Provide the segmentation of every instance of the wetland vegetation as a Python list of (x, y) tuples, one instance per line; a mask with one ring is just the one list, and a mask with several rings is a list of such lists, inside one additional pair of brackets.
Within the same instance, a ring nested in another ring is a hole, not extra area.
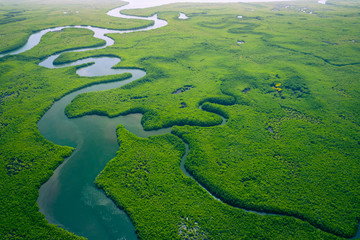
[[(58, 64), (95, 56), (115, 56), (123, 60), (115, 67), (144, 69), (148, 74), (143, 78), (116, 89), (79, 95), (66, 108), (67, 117), (74, 118), (96, 113), (113, 117), (135, 112), (143, 114), (141, 122), (146, 130), (172, 127), (171, 133), (141, 139), (120, 126), (116, 129), (119, 147), (116, 157), (110, 161), (96, 179), (94, 183), (130, 216), (139, 239), (338, 239), (353, 237), (358, 229), (360, 218), (360, 103), (359, 88), (360, 64), (359, 1), (345, 1), (333, 0), (324, 5), (313, 1), (275, 2), (271, 3), (173, 4), (148, 9), (126, 10), (126, 14), (150, 16), (156, 13), (168, 22), (167, 26), (151, 31), (126, 34), (108, 34), (115, 41), (114, 45), (92, 51), (64, 53), (56, 60)], [(75, 150), (66, 146), (59, 146), (47, 140), (38, 132), (37, 123), (54, 102), (69, 93), (92, 84), (126, 79), (129, 74), (100, 77), (81, 77), (75, 74), (78, 67), (48, 69), (37, 65), (46, 57), (66, 50), (104, 45), (103, 41), (92, 37), (94, 33), (86, 29), (66, 29), (45, 34), (39, 45), (21, 54), (0, 58), (0, 219), (0, 239), (78, 239), (82, 238), (48, 222), (38, 210), (36, 202), (40, 186), (49, 179), (55, 168)], [(32, 32), (52, 27), (74, 25), (89, 25), (114, 29), (130, 29), (150, 25), (149, 21), (113, 18), (105, 14), (108, 10), (120, 6), (118, 2), (108, 1), (85, 3), (51, 3), (25, 1), (20, 4), (1, 3), (0, 20), (0, 53), (22, 46)], [(184, 166), (196, 181), (184, 175), (179, 166), (185, 151), (184, 141), (191, 148)], [(222, 202), (216, 200), (198, 185), (197, 181)], [(262, 215), (244, 210), (272, 213), (276, 215)], [(187, 19), (179, 19), (179, 12), (186, 14)], [(221, 126), (222, 119), (219, 114), (228, 120)]]

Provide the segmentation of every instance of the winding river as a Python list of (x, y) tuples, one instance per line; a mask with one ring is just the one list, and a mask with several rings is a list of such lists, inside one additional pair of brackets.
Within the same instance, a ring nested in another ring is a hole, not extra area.
[[(78, 95), (82, 93), (117, 88), (145, 76), (147, 72), (137, 69), (112, 69), (121, 59), (113, 57), (104, 57), (88, 58), (67, 64), (59, 65), (53, 65), (54, 60), (61, 54), (57, 54), (49, 57), (38, 65), (49, 68), (59, 68), (79, 65), (92, 62), (95, 64), (77, 70), (77, 74), (81, 76), (102, 76), (125, 73), (131, 73), (132, 77), (123, 81), (96, 85), (82, 89), (67, 95), (55, 103), (38, 122), (38, 129), (45, 138), (57, 144), (76, 147), (75, 151), (61, 166), (56, 169), (52, 177), (40, 188), (39, 197), (37, 202), (41, 211), (49, 222), (60, 226), (78, 235), (87, 237), (89, 239), (137, 239), (134, 227), (128, 216), (115, 205), (103, 192), (94, 186), (94, 180), (110, 159), (114, 158), (119, 147), (117, 141), (115, 129), (120, 124), (124, 125), (128, 130), (140, 137), (146, 137), (170, 132), (170, 128), (153, 131), (144, 131), (141, 125), (141, 114), (134, 114), (112, 118), (97, 116), (86, 116), (81, 118), (71, 119), (67, 118), (64, 112), (65, 107)], [(94, 32), (94, 37), (105, 40), (106, 44), (102, 47), (74, 50), (70, 51), (85, 51), (103, 48), (114, 44), (114, 40), (104, 35), (110, 33), (117, 33), (121, 34), (140, 31), (148, 31), (167, 25), (166, 21), (159, 19), (155, 15), (148, 18), (127, 16), (127, 18), (133, 18), (150, 20), (154, 22), (153, 26), (130, 30), (110, 30), (87, 26), (71, 26), (54, 29), (59, 30), (66, 28), (86, 28)], [(118, 13), (122, 8), (109, 11), (109, 15), (120, 17), (126, 16)]]
[[(57, 144), (76, 148), (73, 154), (68, 158), (55, 170), (53, 175), (39, 190), (38, 206), (49, 222), (62, 227), (78, 235), (87, 237), (89, 239), (137, 239), (134, 227), (128, 216), (115, 205), (103, 192), (94, 186), (94, 180), (110, 159), (114, 158), (119, 147), (116, 136), (116, 127), (120, 124), (124, 125), (128, 130), (140, 137), (146, 137), (170, 132), (170, 128), (152, 131), (144, 131), (141, 124), (141, 114), (133, 114), (111, 118), (96, 116), (86, 116), (81, 118), (71, 119), (67, 118), (64, 112), (65, 107), (78, 95), (82, 93), (117, 88), (145, 76), (146, 72), (139, 69), (113, 69), (112, 67), (120, 62), (120, 58), (112, 57), (92, 57), (61, 65), (52, 64), (63, 53), (50, 56), (38, 65), (49, 68), (60, 68), (79, 65), (87, 63), (95, 63), (89, 66), (78, 69), (76, 73), (81, 76), (103, 76), (126, 73), (131, 73), (132, 77), (122, 81), (95, 85), (71, 93), (56, 102), (52, 106), (38, 122), (38, 129), (45, 138)], [(112, 33), (124, 34), (132, 32), (147, 31), (166, 26), (168, 22), (158, 18), (156, 14), (150, 17), (141, 17), (122, 15), (120, 10), (132, 8), (127, 5), (111, 10), (107, 14), (115, 17), (147, 20), (154, 22), (151, 26), (130, 30), (112, 30), (89, 26), (68, 26), (45, 29), (31, 35), (24, 46), (13, 51), (0, 55), (0, 57), (18, 54), (31, 49), (40, 43), (42, 36), (49, 32), (60, 31), (67, 28), (85, 28), (94, 32), (94, 37), (106, 41), (105, 45), (99, 47), (78, 49), (64, 52), (75, 52), (94, 50), (108, 47), (114, 44), (114, 40), (104, 35)]]
[[(76, 148), (72, 155), (68, 158), (55, 170), (53, 175), (40, 189), (39, 197), (37, 202), (41, 211), (49, 222), (60, 226), (78, 235), (93, 239), (137, 239), (134, 227), (127, 215), (122, 211), (100, 190), (95, 187), (94, 180), (110, 159), (114, 158), (119, 147), (117, 141), (115, 129), (120, 124), (124, 125), (126, 129), (140, 137), (147, 137), (171, 132), (171, 128), (149, 131), (144, 131), (141, 122), (142, 114), (132, 114), (111, 118), (93, 115), (72, 119), (67, 118), (64, 112), (65, 107), (78, 95), (87, 92), (101, 91), (120, 87), (145, 76), (146, 72), (139, 69), (113, 69), (112, 67), (121, 61), (117, 57), (92, 57), (61, 65), (53, 65), (54, 61), (62, 54), (56, 54), (49, 57), (38, 65), (49, 68), (60, 68), (79, 65), (90, 62), (95, 64), (78, 69), (76, 73), (81, 76), (102, 76), (125, 73), (131, 73), (132, 77), (122, 81), (95, 85), (78, 90), (67, 95), (55, 103), (38, 122), (38, 129), (45, 138), (57, 144), (69, 146)], [(121, 10), (133, 8), (135, 6), (128, 5), (111, 10), (107, 14), (114, 17), (129, 18), (148, 20), (155, 22), (152, 26), (131, 30), (112, 30), (88, 26), (69, 26), (46, 29), (31, 35), (23, 47), (14, 51), (0, 55), (0, 57), (22, 53), (39, 44), (43, 35), (49, 32), (58, 31), (67, 28), (85, 28), (94, 32), (94, 37), (105, 40), (106, 44), (100, 47), (72, 50), (67, 52), (87, 51), (104, 48), (113, 45), (114, 41), (105, 35), (111, 33), (117, 33), (122, 34), (132, 32), (147, 31), (166, 26), (167, 22), (158, 18), (156, 14), (151, 17), (139, 17), (120, 14)], [(184, 166), (185, 160), (189, 152), (189, 145), (185, 143), (186, 151), (181, 161), (180, 167), (184, 174), (191, 178), (193, 178), (186, 170)], [(259, 214), (276, 215), (253, 211), (248, 211)], [(180, 19), (187, 19), (186, 15), (180, 14)], [(224, 117), (222, 124), (227, 124)], [(356, 237), (360, 236), (359, 230)], [(222, 201), (214, 196), (216, 200)]]

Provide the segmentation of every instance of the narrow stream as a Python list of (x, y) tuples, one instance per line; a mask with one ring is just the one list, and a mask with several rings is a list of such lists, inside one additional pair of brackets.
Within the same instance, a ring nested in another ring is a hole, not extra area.
[[(76, 148), (73, 154), (68, 158), (55, 170), (53, 176), (39, 189), (39, 197), (37, 202), (41, 211), (49, 222), (62, 227), (78, 235), (87, 237), (89, 239), (137, 239), (134, 227), (127, 215), (122, 211), (100, 190), (95, 187), (94, 182), (95, 178), (104, 168), (109, 160), (114, 158), (119, 147), (116, 136), (116, 128), (120, 123), (128, 130), (139, 137), (147, 137), (171, 132), (171, 128), (149, 131), (144, 131), (141, 122), (142, 114), (132, 114), (111, 118), (93, 115), (72, 119), (67, 118), (64, 112), (65, 108), (77, 95), (88, 92), (101, 91), (120, 87), (145, 76), (146, 72), (139, 69), (113, 69), (112, 67), (121, 61), (117, 57), (92, 57), (61, 65), (53, 65), (53, 61), (62, 54), (57, 54), (49, 57), (38, 65), (49, 68), (61, 68), (94, 62), (95, 64), (77, 70), (77, 74), (81, 76), (102, 76), (125, 73), (131, 73), (132, 77), (122, 81), (95, 85), (70, 93), (55, 103), (38, 122), (38, 129), (45, 138), (59, 145), (70, 146)], [(167, 22), (160, 19), (155, 15), (151, 17), (140, 17), (124, 15), (119, 12), (124, 9), (129, 9), (128, 5), (108, 11), (108, 15), (116, 17), (149, 20), (155, 22), (152, 26), (131, 30), (111, 30), (88, 26), (69, 26), (45, 29), (30, 36), (26, 45), (19, 49), (0, 55), (0, 57), (22, 53), (39, 44), (43, 35), (49, 32), (58, 31), (67, 28), (86, 28), (94, 32), (94, 37), (105, 40), (106, 44), (100, 47), (72, 50), (67, 52), (87, 51), (104, 48), (113, 45), (115, 41), (104, 35), (110, 33), (116, 33), (120, 34), (141, 31), (147, 31), (166, 26)], [(195, 180), (185, 169), (184, 164), (190, 150), (189, 145), (185, 143), (186, 150), (181, 160), (180, 168), (185, 175)], [(247, 211), (262, 215), (281, 215), (252, 211)], [(202, 187), (217, 200), (221, 200), (212, 195), (208, 190)], [(224, 117), (221, 125), (226, 124), (226, 120)], [(186, 15), (182, 14), (180, 19), (185, 19)], [(360, 236), (360, 231), (358, 230), (356, 237)]]

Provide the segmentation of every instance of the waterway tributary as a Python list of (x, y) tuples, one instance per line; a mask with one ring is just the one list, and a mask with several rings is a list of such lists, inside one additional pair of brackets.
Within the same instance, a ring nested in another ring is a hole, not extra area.
[[(63, 65), (54, 65), (53, 62), (60, 54), (49, 57), (38, 65), (50, 68), (74, 66), (86, 63), (95, 63), (90, 66), (78, 69), (77, 74), (81, 76), (102, 76), (125, 73), (131, 73), (132, 77), (123, 81), (96, 85), (79, 90), (64, 97), (55, 103), (38, 122), (38, 129), (45, 138), (57, 144), (76, 147), (75, 152), (59, 167), (55, 171), (53, 175), (40, 189), (38, 203), (40, 210), (45, 216), (47, 220), (81, 236), (91, 239), (137, 239), (133, 224), (124, 212), (117, 208), (115, 204), (100, 190), (94, 186), (95, 177), (103, 170), (107, 162), (114, 157), (119, 147), (117, 142), (115, 128), (120, 124), (124, 125), (128, 130), (140, 137), (146, 137), (170, 132), (170, 129), (163, 129), (155, 131), (144, 131), (141, 125), (141, 114), (133, 114), (111, 118), (93, 115), (74, 119), (67, 118), (64, 112), (65, 107), (78, 95), (82, 93), (117, 88), (141, 78), (147, 73), (139, 69), (111, 69), (121, 60), (113, 57), (100, 57), (83, 59), (75, 62)], [(92, 27), (75, 26), (75, 28), (87, 28), (94, 31), (94, 37), (106, 40), (106, 45), (94, 49), (103, 48), (111, 45), (115, 42), (103, 34), (110, 33), (124, 33), (140, 31), (146, 31), (165, 26), (167, 22), (154, 16), (147, 18), (140, 18), (154, 21), (154, 25), (140, 29), (124, 31), (110, 30)], [(75, 50), (76, 51), (86, 51), (95, 48)]]
[[(78, 69), (76, 73), (81, 76), (104, 76), (125, 73), (131, 73), (132, 77), (122, 81), (95, 85), (71, 93), (56, 102), (52, 106), (38, 122), (38, 129), (45, 138), (57, 144), (76, 148), (73, 154), (56, 169), (53, 175), (39, 190), (38, 206), (49, 222), (60, 226), (78, 235), (93, 239), (137, 239), (134, 227), (127, 215), (122, 211), (100, 190), (95, 187), (94, 182), (95, 178), (105, 166), (108, 161), (114, 157), (119, 147), (116, 136), (116, 127), (120, 124), (124, 125), (128, 130), (140, 137), (146, 137), (170, 132), (170, 128), (153, 131), (144, 131), (141, 125), (141, 114), (133, 114), (111, 118), (93, 115), (74, 119), (68, 119), (64, 112), (65, 107), (78, 95), (82, 93), (117, 88), (145, 76), (146, 72), (139, 69), (112, 69), (121, 59), (114, 57), (102, 57), (88, 58), (62, 65), (53, 65), (54, 60), (63, 53), (50, 56), (38, 65), (49, 68), (60, 68), (79, 65), (87, 63), (95, 63), (89, 66)], [(85, 28), (94, 32), (94, 37), (105, 40), (106, 44), (99, 47), (74, 50), (68, 52), (74, 52), (94, 50), (112, 46), (115, 42), (104, 34), (115, 33), (122, 34), (141, 31), (147, 31), (166, 26), (167, 22), (158, 18), (156, 14), (150, 17), (141, 17), (122, 15), (119, 10), (130, 8), (126, 5), (109, 11), (107, 15), (123, 18), (132, 18), (153, 21), (153, 25), (142, 28), (130, 30), (112, 30), (88, 26), (68, 26), (45, 29), (31, 35), (24, 46), (16, 50), (0, 55), (0, 57), (18, 54), (29, 50), (40, 43), (42, 36), (49, 32), (60, 31), (66, 28)]]
[[(142, 114), (133, 114), (111, 118), (93, 115), (72, 119), (67, 118), (64, 112), (65, 107), (80, 93), (106, 90), (120, 87), (145, 76), (146, 72), (139, 69), (112, 69), (121, 59), (113, 57), (104, 57), (88, 58), (62, 65), (53, 65), (54, 60), (61, 54), (56, 54), (44, 60), (38, 65), (49, 68), (56, 68), (80, 65), (86, 63), (94, 63), (94, 64), (77, 70), (77, 74), (81, 76), (102, 76), (125, 73), (131, 73), (132, 77), (122, 81), (95, 85), (70, 93), (55, 103), (45, 114), (38, 123), (39, 130), (45, 138), (57, 144), (69, 146), (76, 148), (73, 154), (62, 163), (55, 171), (53, 175), (40, 189), (39, 197), (37, 202), (41, 211), (49, 222), (56, 224), (78, 235), (93, 239), (137, 239), (134, 227), (126, 214), (122, 211), (100, 190), (95, 187), (94, 180), (110, 159), (114, 158), (119, 147), (117, 141), (115, 129), (120, 124), (124, 125), (126, 129), (140, 137), (145, 137), (169, 133), (171, 128), (149, 131), (144, 131), (141, 122)], [(111, 30), (88, 26), (70, 26), (47, 29), (31, 35), (26, 45), (19, 49), (0, 56), (21, 53), (30, 49), (35, 46), (41, 41), (41, 37), (48, 32), (57, 31), (67, 28), (86, 28), (94, 31), (94, 37), (105, 40), (106, 44), (100, 47), (81, 49), (71, 51), (88, 51), (107, 47), (114, 44), (114, 40), (104, 35), (110, 33), (117, 33), (122, 34), (132, 32), (153, 30), (167, 25), (166, 21), (158, 19), (157, 15), (150, 17), (139, 17), (120, 14), (120, 10), (138, 7), (130, 5), (114, 9), (108, 12), (110, 16), (126, 18), (134, 18), (154, 21), (153, 26), (132, 30)], [(186, 152), (182, 158), (180, 167), (186, 176), (193, 177), (184, 169), (184, 163), (190, 148), (185, 142)], [(224, 118), (222, 124), (227, 123)], [(254, 212), (260, 214), (267, 214), (265, 213)], [(180, 19), (185, 17), (180, 15)]]

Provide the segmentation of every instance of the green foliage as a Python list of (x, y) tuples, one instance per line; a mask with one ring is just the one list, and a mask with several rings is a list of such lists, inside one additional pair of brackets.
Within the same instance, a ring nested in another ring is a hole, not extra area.
[(135, 224), (136, 230), (140, 239), (270, 239), (274, 238), (281, 239), (337, 239), (334, 236), (321, 232), (307, 223), (290, 217), (270, 216), (263, 216), (252, 213), (247, 213), (243, 210), (231, 207), (214, 199), (193, 180), (185, 176), (179, 168), (180, 159), (184, 152), (184, 144), (180, 139), (170, 134), (145, 139), (137, 137), (127, 131), (124, 127), (120, 126), (117, 131), (120, 148), (115, 158), (108, 163), (106, 167), (96, 179), (97, 186), (103, 189), (115, 202), (119, 206), (125, 210)]
[(229, 115), (224, 108), (223, 109), (220, 105), (214, 104), (212, 104), (207, 102), (202, 105), (202, 109), (209, 112), (215, 113), (227, 119), (229, 118)]
[(197, 222), (186, 217), (181, 219), (181, 223), (179, 227), (179, 234), (181, 239), (206, 239), (207, 237), (205, 232), (201, 230)]
[(295, 77), (287, 78), (284, 82), (284, 88), (291, 90), (296, 97), (301, 97), (307, 94), (311, 94), (309, 90), (304, 83), (302, 78), (298, 76), (293, 76)]
[(6, 52), (18, 48), (26, 43), (28, 38), (31, 33), (52, 27), (78, 25), (102, 27), (116, 29), (130, 29), (152, 24), (146, 21), (131, 19), (120, 19), (108, 16), (105, 13), (111, 9), (120, 6), (123, 2), (115, 2), (111, 0), (103, 0), (100, 5), (96, 0), (87, 1), (87, 4), (81, 3), (81, 1), (68, 1), (50, 2), (43, 0), (39, 0), (31, 2), (20, 0), (21, 1), (3, 3), (0, 13), (0, 33), (0, 52)]
[[(137, 138), (120, 126), (117, 131), (121, 149), (95, 181), (131, 217), (140, 239), (182, 239), (186, 238), (233, 239), (336, 239), (336, 235), (346, 237), (353, 235), (358, 227), (360, 194), (359, 179), (360, 106), (359, 101), (359, 66), (358, 1), (341, 2), (334, 0), (330, 6), (309, 2), (238, 4), (184, 4), (168, 5), (153, 9), (132, 10), (127, 12), (148, 16), (157, 11), (160, 17), (168, 20), (169, 26), (149, 32), (109, 35), (116, 41), (113, 46), (93, 51), (62, 54), (58, 62), (67, 62), (91, 56), (109, 55), (121, 57), (122, 61), (115, 67), (135, 67), (147, 70), (147, 76), (120, 89), (80, 95), (65, 109), (69, 117), (78, 117), (87, 114), (98, 114), (112, 116), (137, 112), (144, 113), (142, 123), (145, 129), (155, 129), (176, 125), (172, 130), (172, 134), (144, 139)], [(49, 70), (38, 66), (39, 60), (53, 53), (68, 49), (102, 44), (88, 30), (69, 29), (44, 36), (39, 46), (18, 56), (10, 56), (0, 60), (0, 190), (0, 237), (6, 239), (78, 239), (78, 237), (46, 222), (35, 204), (39, 188), (51, 175), (54, 169), (72, 152), (71, 148), (57, 146), (45, 140), (38, 131), (36, 123), (55, 100), (74, 90), (94, 83), (119, 80), (130, 75), (87, 78), (76, 76), (76, 67)], [(133, 28), (149, 22), (116, 19), (106, 16), (104, 12), (119, 4), (105, 1), (105, 5), (94, 4), (94, 9), (81, 4), (57, 5), (3, 5), (0, 20), (1, 37), (0, 48), (4, 52), (22, 44), (31, 32), (54, 26), (83, 24), (116, 28)], [(184, 166), (202, 185), (229, 205), (216, 201), (192, 179), (186, 177), (179, 168), (180, 160), (185, 151), (183, 142), (177, 136), (190, 144), (190, 151)], [(263, 216), (241, 210), (235, 207), (283, 214), (287, 216)], [(191, 17), (185, 21), (177, 19), (179, 10)], [(222, 121), (218, 114), (228, 119), (226, 125), (218, 126)], [(177, 95), (172, 92), (190, 87)], [(81, 6), (79, 16), (74, 12)], [(245, 43), (237, 44), (238, 39), (242, 39)]]
[[(346, 235), (345, 231), (352, 232), (357, 228), (356, 195), (358, 187), (355, 179), (352, 174), (359, 170), (355, 160), (358, 153), (356, 149), (357, 142), (350, 140), (345, 142), (337, 140), (344, 137), (343, 133), (338, 130), (324, 134), (331, 123), (317, 121), (312, 118), (293, 111), (286, 110), (279, 123), (271, 124), (275, 133), (270, 133), (262, 124), (270, 119), (262, 113), (254, 112), (248, 108), (234, 106), (227, 110), (230, 116), (228, 124), (220, 128), (179, 128), (175, 134), (180, 136), (189, 142), (191, 151), (187, 159), (185, 166), (193, 176), (215, 195), (231, 205), (254, 210), (279, 213), (304, 219), (322, 229), (341, 235)], [(345, 205), (349, 207), (354, 206), (353, 210), (346, 210)], [(344, 177), (350, 170), (351, 176)], [(342, 213), (347, 211), (346, 218)], [(337, 207), (331, 208), (334, 203)]]
[[(86, 29), (76, 29), (68, 28), (58, 32), (50, 32), (46, 34), (46, 38), (42, 38), (42, 41), (30, 51), (24, 53), (21, 55), (31, 58), (36, 57), (42, 60), (48, 56), (57, 53), (68, 50), (83, 48), (95, 47), (105, 45), (105, 41), (92, 37), (94, 33), (90, 30)], [(58, 44), (60, 40), (62, 44)], [(64, 45), (66, 47), (64, 50)]]
[(92, 38), (93, 33), (88, 30), (81, 30), (67, 29), (63, 31), (46, 34), (38, 46), (22, 55), (6, 57), (0, 61), (0, 87), (1, 91), (0, 100), (0, 179), (0, 219), (0, 239), (83, 239), (54, 225), (50, 225), (39, 211), (36, 201), (38, 196), (38, 190), (43, 183), (47, 181), (52, 174), (54, 169), (67, 157), (72, 153), (73, 148), (57, 146), (43, 138), (38, 131), (36, 123), (55, 100), (76, 89), (99, 82), (114, 81), (130, 75), (105, 77), (81, 78), (75, 74), (76, 67), (50, 70), (37, 65), (38, 60), (48, 55), (71, 48), (96, 45), (103, 42)]
[[(359, 154), (357, 146), (359, 125), (339, 120), (339, 101), (344, 102), (344, 95), (336, 94), (331, 86), (339, 84), (352, 94), (348, 96), (355, 101), (356, 92), (350, 90), (359, 84), (349, 80), (360, 73), (354, 64), (355, 58), (347, 62), (349, 66), (345, 69), (329, 63), (326, 58), (300, 51), (296, 42), (284, 48), (276, 37), (293, 38), (294, 30), (278, 22), (283, 16), (273, 14), (266, 9), (259, 13), (245, 12), (249, 17), (241, 19), (234, 18), (242, 12), (227, 10), (227, 15), (222, 15), (221, 7), (216, 5), (208, 9), (204, 17), (195, 14), (204, 10), (200, 7), (187, 10), (193, 15), (186, 23), (170, 19), (166, 30), (168, 38), (164, 34), (165, 29), (160, 29), (146, 38), (146, 42), (142, 41), (142, 36), (132, 36), (124, 42), (136, 44), (136, 48), (126, 49), (121, 44), (99, 51), (105, 53), (121, 49), (123, 58), (122, 66), (133, 65), (147, 68), (150, 80), (131, 87), (131, 92), (124, 88), (101, 93), (95, 93), (80, 95), (69, 107), (73, 117), (97, 108), (111, 116), (123, 113), (135, 106), (144, 106), (145, 115), (142, 122), (147, 129), (186, 124), (204, 127), (208, 125), (197, 121), (186, 121), (188, 113), (200, 120), (202, 115), (208, 113), (195, 107), (204, 102), (203, 109), (230, 118), (226, 126), (212, 128), (184, 127), (172, 132), (189, 142), (191, 151), (185, 166), (192, 175), (213, 193), (231, 205), (262, 211), (273, 212), (304, 219), (320, 229), (342, 236), (351, 236), (357, 228), (359, 212), (356, 206), (360, 196), (357, 184), (358, 170), (356, 158)], [(296, 11), (298, 2), (289, 10), (280, 4), (280, 11), (295, 23), (302, 21)], [(296, 31), (314, 34), (320, 25), (303, 27), (298, 23)], [(194, 86), (191, 90), (174, 95), (170, 93), (186, 84)], [(153, 49), (165, 49), (172, 41), (179, 44), (172, 46), (172, 51), (158, 51), (154, 54)], [(141, 93), (148, 97), (140, 102), (128, 99)], [(228, 29), (241, 28), (245, 25), (254, 27), (237, 33)], [(356, 109), (349, 106), (346, 111), (349, 116), (356, 116)], [(239, 33), (245, 41), (244, 45), (236, 46), (237, 38)], [(313, 22), (326, 20), (315, 15), (309, 15)], [(308, 43), (307, 48), (320, 52), (317, 45)], [(327, 26), (326, 31), (336, 31), (335, 26)], [(117, 42), (121, 42), (123, 37), (112, 35)], [(341, 19), (342, 23), (356, 20)], [(345, 180), (346, 172), (352, 173)], [(349, 139), (343, 143), (337, 139)], [(187, 107), (180, 108), (183, 101)], [(153, 72), (162, 74), (153, 77)], [(155, 54), (151, 59), (145, 56)], [(189, 28), (192, 24), (200, 27)], [(168, 62), (162, 59), (175, 59)], [(273, 133), (267, 130), (270, 125)], [(208, 34), (210, 25), (212, 35)], [(354, 136), (350, 140), (347, 135)]]

